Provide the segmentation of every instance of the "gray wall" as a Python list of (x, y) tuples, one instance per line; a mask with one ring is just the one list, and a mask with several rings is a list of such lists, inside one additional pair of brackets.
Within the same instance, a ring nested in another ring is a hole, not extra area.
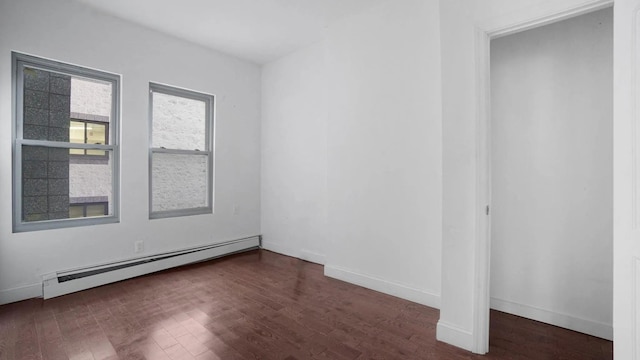
[[(28, 221), (46, 220), (68, 218), (69, 214), (69, 153), (67, 149), (62, 149), (31, 147), (26, 146), (23, 151), (22, 167), (23, 203), (23, 220)], [(45, 140), (69, 142), (70, 92), (70, 77), (46, 71), (33, 69), (24, 69), (24, 122), (23, 133), (25, 139)]]

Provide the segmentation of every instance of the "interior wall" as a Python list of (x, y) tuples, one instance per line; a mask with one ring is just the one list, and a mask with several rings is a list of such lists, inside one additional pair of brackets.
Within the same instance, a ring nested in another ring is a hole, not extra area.
[[(227, 56), (93, 11), (76, 2), (66, 1), (29, 0), (25, 1), (1, 1), (0, 6), (0, 139), (0, 270), (0, 303), (38, 296), (42, 293), (41, 276), (56, 271), (134, 257), (134, 240), (144, 240), (145, 255), (257, 235), (260, 230), (260, 68), (254, 64)], [(13, 120), (11, 110), (11, 50), (117, 73), (122, 75), (121, 128), (121, 223), (12, 234), (12, 204), (11, 138)], [(151, 81), (183, 87), (217, 95), (215, 134), (215, 181), (214, 214), (152, 220), (148, 220), (148, 85)]]
[(440, 0), (440, 13), (442, 89), (443, 192), (442, 225), (442, 283), (440, 317), (438, 325), (438, 339), (472, 351), (483, 352), (485, 344), (476, 337), (482, 330), (480, 309), (475, 308), (476, 300), (482, 295), (478, 283), (484, 274), (477, 274), (478, 256), (484, 250), (478, 248), (478, 219), (475, 214), (483, 211), (487, 204), (478, 202), (479, 192), (477, 180), (481, 170), (477, 166), (479, 144), (477, 135), (478, 81), (483, 70), (476, 62), (476, 39), (479, 31), (504, 28), (559, 13), (576, 7), (602, 4), (606, 1), (576, 0), (559, 0), (551, 2), (544, 0), (488, 0), (481, 2), (469, 0)]
[(326, 181), (327, 161), (327, 140), (326, 133), (328, 110), (326, 91), (327, 87), (324, 54), (324, 45), (322, 42), (299, 50), (283, 58), (263, 66), (262, 73), (262, 124), (261, 219), (262, 243), (264, 248), (288, 255), (323, 264), (326, 256), (327, 208), (327, 185)]
[(334, 277), (432, 306), (439, 306), (440, 280), (442, 186), (441, 171), (441, 111), (438, 1), (407, 0), (402, 2), (388, 1), (360, 14), (343, 20), (329, 27), (325, 41), (327, 49), (326, 65), (328, 82), (327, 173), (328, 209), (326, 275)]
[(496, 39), (491, 42), (491, 97), (492, 187), (491, 286), (492, 308), (602, 337), (612, 339), (613, 249), (612, 119), (613, 115), (613, 10), (609, 8), (538, 28)]
[(640, 172), (638, 150), (640, 146), (640, 134), (637, 130), (639, 120), (637, 111), (640, 107), (640, 93), (637, 85), (640, 80), (640, 64), (637, 59), (640, 52), (640, 40), (637, 35), (640, 31), (640, 23), (638, 19), (640, 8), (637, 0), (616, 0), (614, 8), (614, 187), (614, 305), (613, 313), (614, 335), (614, 357), (621, 360), (637, 358), (640, 353), (640, 296), (640, 229), (640, 216), (637, 205), (640, 198)]

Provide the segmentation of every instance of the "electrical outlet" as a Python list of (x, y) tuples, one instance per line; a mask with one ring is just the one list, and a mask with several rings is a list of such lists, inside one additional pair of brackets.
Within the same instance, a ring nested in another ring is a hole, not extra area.
[(137, 253), (142, 253), (144, 250), (144, 243), (141, 239), (140, 241), (136, 241), (134, 244), (134, 252)]

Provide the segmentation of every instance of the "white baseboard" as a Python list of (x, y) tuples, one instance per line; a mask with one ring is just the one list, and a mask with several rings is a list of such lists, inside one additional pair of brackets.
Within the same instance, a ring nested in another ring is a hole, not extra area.
[(335, 266), (325, 265), (324, 275), (330, 277), (344, 281), (387, 294), (401, 298), (431, 307), (436, 308), (440, 308), (440, 296), (436, 294), (415, 288), (402, 284), (395, 283), (368, 275), (357, 273), (351, 270)]
[(263, 249), (271, 251), (280, 254), (292, 257), (299, 258), (300, 258), (299, 253), (299, 252), (294, 249), (277, 243), (273, 243), (268, 241), (263, 237), (262, 243), (261, 245)]
[(271, 242), (263, 238), (262, 248), (273, 252), (288, 256), (293, 257), (314, 263), (321, 265), (324, 265), (325, 261), (325, 255), (318, 253), (306, 250), (300, 250), (296, 249), (276, 243)]
[(500, 311), (549, 324), (579, 332), (609, 340), (613, 340), (613, 329), (612, 324), (608, 324), (580, 318), (565, 314), (550, 311), (530, 306), (494, 298), (491, 298), (491, 308)]
[(3, 290), (0, 290), (0, 305), (16, 302), (33, 298), (43, 297), (43, 288), (41, 283)]
[(302, 250), (300, 253), (300, 258), (303, 260), (307, 261), (321, 265), (325, 265), (325, 255), (310, 251)]
[(471, 332), (463, 329), (456, 326), (440, 320), (437, 322), (436, 335), (437, 340), (469, 351), (473, 351), (473, 337)]

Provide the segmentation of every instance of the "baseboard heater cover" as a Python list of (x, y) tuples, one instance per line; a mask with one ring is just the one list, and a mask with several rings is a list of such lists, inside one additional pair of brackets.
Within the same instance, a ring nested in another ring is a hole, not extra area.
[(106, 264), (67, 271), (61, 271), (43, 276), (43, 298), (47, 299), (135, 277), (180, 266), (209, 260), (241, 252), (257, 249), (261, 247), (261, 236), (255, 236), (246, 238), (209, 245), (192, 248)]

